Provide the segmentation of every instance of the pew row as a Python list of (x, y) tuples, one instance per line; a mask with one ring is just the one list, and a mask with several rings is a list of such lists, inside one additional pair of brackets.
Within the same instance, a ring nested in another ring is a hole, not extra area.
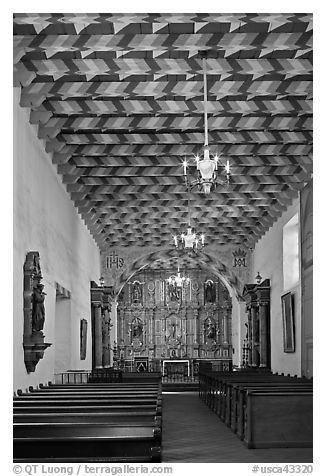
[(66, 424), (58, 425), (48, 424), (44, 426), (23, 424), (19, 426), (14, 425), (14, 462), (27, 462), (39, 460), (44, 462), (55, 461), (67, 462), (80, 457), (90, 462), (111, 462), (115, 461), (124, 462), (144, 461), (151, 462), (159, 462), (161, 458), (161, 430), (157, 427), (146, 427), (141, 425), (136, 427), (125, 426), (109, 427), (105, 425), (91, 424)]
[[(214, 372), (201, 369), (200, 374), (199, 396), (238, 437), (250, 448), (291, 447), (312, 447), (312, 400), (313, 390), (312, 381), (307, 379), (273, 374), (267, 371), (254, 373), (253, 371), (229, 372)], [(273, 435), (268, 437), (269, 425), (269, 419), (268, 412), (273, 407)], [(300, 436), (296, 435), (297, 429), (294, 421), (299, 421), (299, 426), (304, 423)], [(305, 418), (300, 414), (305, 410)], [(286, 413), (287, 406), (292, 410)], [(287, 415), (292, 423), (291, 425), (287, 419)], [(258, 418), (262, 428), (257, 423)], [(272, 402), (275, 396), (275, 404)], [(265, 418), (264, 408), (267, 414)]]
[(84, 422), (105, 423), (113, 426), (117, 424), (127, 423), (131, 426), (136, 426), (141, 423), (145, 426), (153, 425), (161, 427), (162, 425), (162, 418), (153, 411), (115, 412), (52, 412), (42, 412), (34, 413), (26, 411), (18, 413), (14, 413), (13, 418), (13, 423), (27, 423), (31, 422), (38, 423), (51, 423)]
[(161, 458), (161, 446), (162, 408), (161, 385), (143, 386), (138, 381), (136, 385), (107, 384), (94, 384), (59, 386), (44, 386), (26, 393), (20, 392), (14, 399), (14, 462), (39, 462), (126, 462), (159, 462)]
[(247, 402), (245, 409), (244, 436), (244, 442), (248, 448), (302, 447), (312, 447), (313, 435), (313, 414), (312, 416), (313, 399), (312, 392), (297, 391), (293, 392), (287, 391), (272, 392), (248, 391)]

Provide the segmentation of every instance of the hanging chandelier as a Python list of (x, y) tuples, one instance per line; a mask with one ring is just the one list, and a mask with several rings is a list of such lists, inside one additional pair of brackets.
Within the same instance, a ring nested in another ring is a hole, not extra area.
[(205, 246), (205, 235), (202, 233), (198, 234), (192, 229), (191, 225), (190, 202), (190, 189), (188, 186), (188, 222), (187, 231), (173, 236), (173, 241), (175, 248), (179, 249), (192, 252), (192, 251), (196, 252), (201, 249)]
[(207, 107), (207, 79), (206, 58), (204, 55), (203, 60), (204, 97), (204, 126), (205, 140), (203, 150), (203, 156), (201, 159), (198, 154), (194, 159), (197, 170), (197, 178), (194, 180), (189, 180), (187, 173), (187, 169), (191, 164), (185, 159), (183, 162), (183, 172), (186, 186), (192, 188), (197, 185), (200, 191), (203, 191), (205, 195), (209, 194), (212, 187), (216, 188), (217, 184), (229, 184), (230, 174), (230, 168), (229, 159), (224, 166), (216, 153), (212, 159), (211, 157), (208, 142), (208, 130)]
[(177, 268), (177, 273), (176, 275), (172, 275), (166, 279), (166, 282), (170, 285), (174, 287), (180, 288), (184, 285), (186, 285), (190, 283), (190, 278), (185, 276), (181, 276), (180, 270), (179, 267), (179, 262)]

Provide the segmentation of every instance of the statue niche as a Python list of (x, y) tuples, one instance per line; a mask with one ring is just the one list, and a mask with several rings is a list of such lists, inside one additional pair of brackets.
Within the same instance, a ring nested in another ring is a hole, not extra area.
[(137, 352), (141, 350), (143, 344), (142, 339), (143, 341), (143, 324), (142, 320), (138, 317), (136, 317), (132, 320), (131, 325), (131, 343), (133, 347), (133, 350)]
[(213, 340), (215, 341), (217, 336), (216, 325), (215, 320), (210, 317), (208, 317), (205, 321), (204, 325), (205, 335), (205, 342), (207, 342), (209, 340)]
[(142, 336), (143, 332), (143, 325), (142, 321), (138, 318), (135, 318), (132, 323), (132, 337), (135, 338), (139, 338)]
[(138, 281), (134, 281), (133, 283), (130, 283), (131, 287), (130, 291), (131, 299), (131, 304), (142, 305), (143, 303), (143, 288), (142, 290), (143, 283), (142, 283)]
[(45, 286), (40, 282), (43, 278), (41, 273), (39, 253), (35, 251), (28, 253), (24, 264), (24, 332), (23, 336), (24, 358), (25, 365), (28, 373), (33, 372), (40, 359), (44, 357), (44, 351), (53, 344), (44, 342), (43, 328), (45, 320), (45, 310), (44, 303), (46, 294), (43, 290)]
[(182, 343), (181, 321), (182, 320), (175, 315), (173, 313), (171, 316), (166, 319), (166, 332), (165, 339), (167, 346), (169, 350), (174, 349), (176, 349), (180, 347)]
[(180, 303), (181, 302), (182, 294), (182, 288), (173, 283), (168, 283), (167, 288), (167, 294), (170, 302)]
[(208, 303), (215, 303), (216, 301), (216, 288), (215, 283), (211, 280), (209, 279), (205, 281), (204, 286), (204, 292), (205, 304)]

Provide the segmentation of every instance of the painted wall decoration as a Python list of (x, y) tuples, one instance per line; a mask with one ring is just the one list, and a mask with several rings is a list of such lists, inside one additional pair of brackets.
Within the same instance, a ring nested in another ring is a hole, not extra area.
[(232, 254), (234, 259), (233, 262), (233, 267), (247, 267), (246, 257), (247, 253), (246, 251), (240, 248), (239, 248), (232, 252)]
[(123, 267), (124, 263), (124, 258), (118, 255), (116, 251), (114, 250), (113, 249), (106, 257), (105, 255), (106, 268), (111, 270), (112, 268), (119, 269)]

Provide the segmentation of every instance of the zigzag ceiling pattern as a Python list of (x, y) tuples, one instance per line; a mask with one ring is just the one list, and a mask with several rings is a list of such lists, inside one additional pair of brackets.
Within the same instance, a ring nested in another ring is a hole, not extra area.
[(182, 161), (202, 152), (204, 140), (202, 53), (207, 55), (208, 122), (210, 151), (230, 160), (231, 180), (229, 187), (219, 187), (207, 197), (193, 189), (190, 196), (192, 225), (206, 233), (209, 244), (253, 245), (271, 226), (289, 205), (312, 175), (312, 14), (222, 14), (190, 13), (180, 14), (36, 13), (14, 14), (14, 85), (21, 88), (21, 106), (30, 109), (30, 122), (35, 125), (77, 209), (100, 247), (113, 246), (166, 246), (172, 244), (171, 237), (188, 223), (187, 191), (183, 179)]

